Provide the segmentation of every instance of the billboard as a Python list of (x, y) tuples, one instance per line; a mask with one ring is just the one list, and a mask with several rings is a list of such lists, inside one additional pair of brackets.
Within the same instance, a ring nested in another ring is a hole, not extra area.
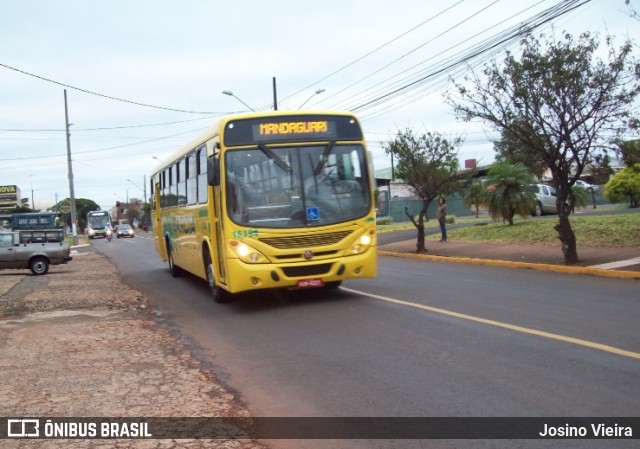
[(9, 185), (5, 186), (0, 186), (0, 207), (15, 207), (19, 204), (20, 200), (20, 189), (15, 185)]

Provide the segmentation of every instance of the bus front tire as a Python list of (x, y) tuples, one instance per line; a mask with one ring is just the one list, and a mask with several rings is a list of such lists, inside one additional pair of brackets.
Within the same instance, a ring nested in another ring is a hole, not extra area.
[(171, 246), (167, 241), (167, 250), (168, 256), (169, 270), (172, 277), (180, 277), (182, 273), (182, 270), (177, 266), (176, 266), (174, 261)]
[(206, 280), (210, 290), (214, 302), (219, 303), (225, 303), (231, 301), (231, 295), (226, 291), (220, 287), (216, 285), (214, 269), (213, 263), (210, 254), (207, 253), (207, 255), (205, 258), (205, 264)]

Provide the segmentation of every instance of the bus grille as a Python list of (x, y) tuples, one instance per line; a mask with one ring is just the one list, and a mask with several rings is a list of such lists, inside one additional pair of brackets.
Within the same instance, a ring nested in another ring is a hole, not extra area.
[(327, 274), (330, 270), (332, 265), (330, 262), (326, 264), (310, 265), (304, 265), (293, 267), (287, 267), (281, 268), (287, 277), (297, 277), (314, 276)]
[(343, 231), (331, 233), (284, 237), (262, 238), (258, 239), (262, 242), (279, 249), (302, 248), (307, 248), (331, 245), (337, 243), (352, 233), (352, 231)]

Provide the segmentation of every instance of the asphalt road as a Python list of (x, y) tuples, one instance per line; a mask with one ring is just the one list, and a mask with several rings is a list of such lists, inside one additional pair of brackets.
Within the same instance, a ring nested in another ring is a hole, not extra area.
[[(229, 305), (211, 302), (205, 283), (194, 277), (172, 278), (156, 254), (150, 239), (144, 234), (133, 239), (94, 242), (94, 247), (114, 261), (126, 282), (144, 293), (158, 310), (158, 314), (174, 326), (200, 358), (208, 362), (257, 416), (640, 416), (640, 349), (638, 281), (624, 280), (386, 257), (379, 257), (379, 279), (346, 282), (335, 292), (308, 291), (275, 295), (269, 292), (242, 296)], [(426, 447), (424, 441), (370, 441), (340, 442), (339, 447)], [(429, 448), (515, 447), (489, 441), (437, 441), (429, 441)], [(628, 441), (573, 441), (571, 447), (635, 447)], [(329, 441), (277, 442), (278, 447), (338, 447)], [(565, 447), (553, 441), (519, 441), (517, 447)]]

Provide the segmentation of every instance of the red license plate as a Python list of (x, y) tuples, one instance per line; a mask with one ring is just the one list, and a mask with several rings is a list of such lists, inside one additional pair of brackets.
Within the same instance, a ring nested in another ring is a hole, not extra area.
[(322, 287), (325, 285), (322, 279), (318, 278), (313, 278), (315, 279), (306, 279), (298, 280), (297, 285), (298, 288), (317, 288)]

